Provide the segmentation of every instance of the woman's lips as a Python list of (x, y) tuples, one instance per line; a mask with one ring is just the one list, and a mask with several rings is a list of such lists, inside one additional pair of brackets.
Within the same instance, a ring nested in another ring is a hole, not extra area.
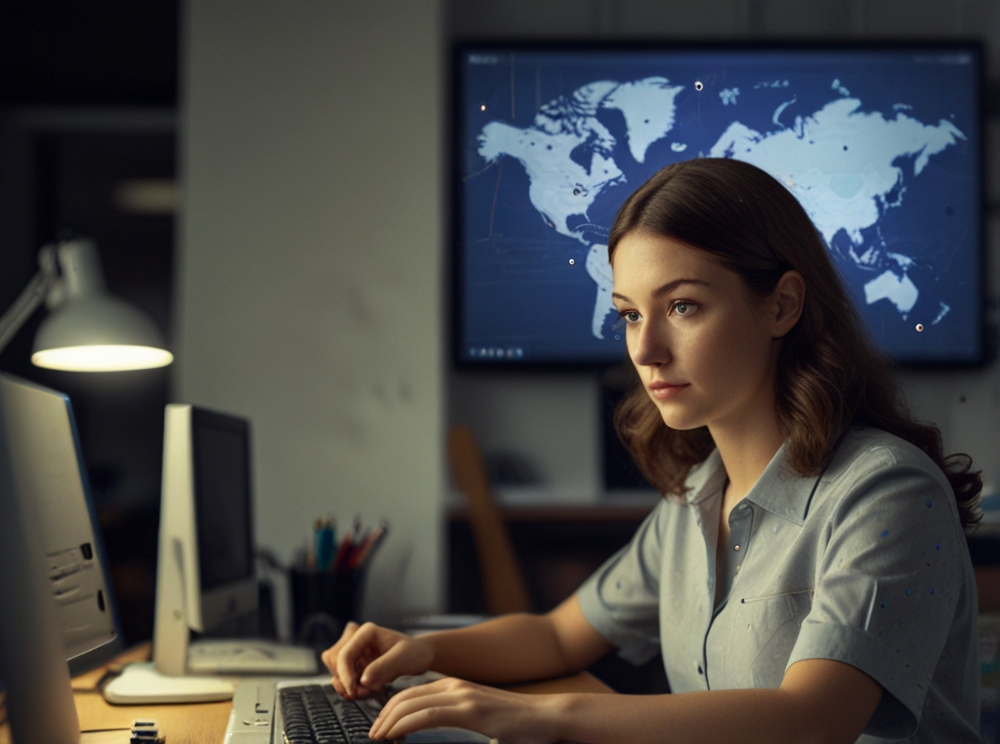
[(653, 397), (657, 400), (667, 400), (672, 398), (685, 388), (689, 386), (689, 383), (679, 384), (674, 384), (662, 382), (654, 382), (649, 385), (649, 389)]

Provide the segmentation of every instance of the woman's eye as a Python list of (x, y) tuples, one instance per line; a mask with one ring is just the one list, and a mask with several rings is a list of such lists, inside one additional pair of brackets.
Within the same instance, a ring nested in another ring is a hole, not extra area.
[(679, 301), (673, 304), (672, 310), (679, 316), (686, 316), (692, 314), (695, 308), (695, 304), (685, 301)]
[(640, 316), (636, 311), (619, 311), (617, 319), (613, 327), (616, 332), (620, 332), (632, 324), (638, 321)]

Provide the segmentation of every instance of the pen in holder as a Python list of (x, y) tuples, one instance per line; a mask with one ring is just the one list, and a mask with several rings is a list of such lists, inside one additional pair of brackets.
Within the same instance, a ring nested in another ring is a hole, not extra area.
[(290, 573), (293, 616), (296, 641), (319, 651), (327, 649), (339, 639), (348, 621), (358, 621), (364, 580), (369, 560), (388, 534), (388, 524), (383, 520), (377, 527), (362, 534), (359, 517), (345, 535), (335, 552), (335, 523), (332, 519), (316, 521), (314, 560), (307, 562), (306, 568), (293, 568)]

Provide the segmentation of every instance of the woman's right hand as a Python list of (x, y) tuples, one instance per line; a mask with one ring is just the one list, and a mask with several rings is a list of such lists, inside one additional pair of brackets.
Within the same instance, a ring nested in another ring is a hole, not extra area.
[(421, 674), (429, 670), (434, 656), (433, 649), (427, 643), (402, 633), (378, 626), (370, 622), (359, 626), (353, 622), (348, 622), (340, 639), (322, 654), (322, 660), (331, 673), (333, 686), (340, 695), (346, 698), (365, 697), (400, 676)]

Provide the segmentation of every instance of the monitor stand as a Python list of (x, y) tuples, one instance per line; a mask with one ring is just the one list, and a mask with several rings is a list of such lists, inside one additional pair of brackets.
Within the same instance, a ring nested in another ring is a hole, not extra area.
[(247, 675), (284, 677), (316, 674), (317, 667), (314, 652), (310, 649), (284, 645), (264, 640), (241, 639), (237, 640), (201, 640), (192, 642), (189, 649), (187, 674), (179, 676), (161, 673), (157, 670), (154, 661), (127, 665), (122, 674), (104, 687), (104, 696), (107, 701), (116, 704), (151, 704), (225, 701), (233, 697), (236, 683), (230, 676)]
[(220, 675), (286, 676), (315, 674), (318, 667), (313, 649), (281, 645), (271, 641), (251, 639), (229, 640), (203, 639), (191, 642), (186, 609), (182, 561), (183, 554), (180, 542), (174, 539), (169, 545), (173, 552), (165, 552), (161, 544), (157, 581), (152, 662), (127, 665), (121, 675), (104, 687), (104, 697), (109, 702), (119, 704), (147, 704), (220, 701), (232, 699), (237, 681)]
[(116, 704), (135, 704), (146, 705), (168, 703), (185, 703), (223, 701), (231, 699), (236, 686), (232, 680), (220, 677), (176, 676), (164, 674), (156, 670), (154, 662), (142, 662), (126, 665), (121, 675), (111, 681), (104, 687), (103, 694), (108, 702)]

